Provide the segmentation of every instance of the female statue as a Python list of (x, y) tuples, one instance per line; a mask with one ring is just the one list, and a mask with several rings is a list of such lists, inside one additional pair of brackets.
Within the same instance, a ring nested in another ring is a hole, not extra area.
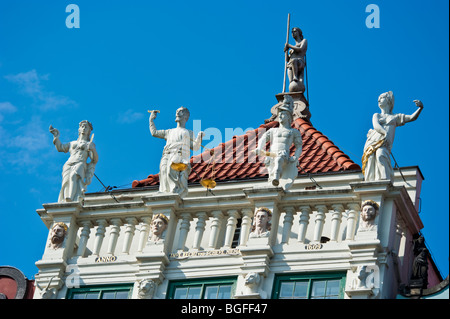
[(395, 130), (397, 126), (401, 126), (409, 122), (416, 121), (423, 108), (422, 102), (418, 100), (413, 101), (419, 109), (415, 111), (412, 115), (398, 114), (393, 114), (394, 100), (393, 92), (389, 91), (380, 95), (378, 99), (378, 104), (382, 112), (374, 114), (372, 119), (373, 129), (370, 129), (367, 135), (367, 139), (364, 147), (364, 151), (362, 159), (363, 168), (362, 169), (365, 181), (392, 180), (393, 176), (393, 169), (391, 165), (390, 156), (395, 134)]
[[(93, 128), (92, 124), (86, 120), (80, 122), (78, 132), (79, 135), (77, 140), (64, 144), (62, 144), (59, 138), (60, 134), (58, 130), (50, 126), (49, 130), (54, 135), (53, 143), (59, 152), (70, 153), (70, 157), (64, 165), (62, 175), (62, 185), (58, 200), (58, 202), (69, 202), (81, 200), (86, 190), (87, 185), (91, 183), (92, 177), (94, 176), (95, 166), (98, 161), (98, 156), (95, 145), (93, 142), (93, 134), (90, 139), (91, 132)], [(91, 161), (87, 163), (89, 157)]]

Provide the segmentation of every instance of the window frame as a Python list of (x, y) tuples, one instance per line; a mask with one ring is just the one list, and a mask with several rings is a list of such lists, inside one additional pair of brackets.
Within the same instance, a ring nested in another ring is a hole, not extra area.
[(133, 284), (117, 284), (113, 285), (101, 285), (85, 286), (78, 288), (69, 288), (66, 295), (66, 299), (74, 300), (72, 295), (79, 293), (84, 293), (97, 292), (98, 294), (97, 299), (102, 299), (101, 296), (106, 292), (117, 292), (128, 291), (127, 299), (131, 299), (133, 288)]
[(272, 299), (280, 299), (279, 296), (282, 282), (308, 282), (307, 295), (307, 299), (311, 300), (312, 289), (313, 285), (311, 284), (315, 281), (332, 280), (340, 280), (339, 289), (338, 299), (343, 299), (344, 295), (346, 279), (346, 272), (341, 272), (337, 273), (319, 273), (297, 274), (280, 274), (275, 276), (272, 293)]
[(222, 277), (207, 279), (178, 280), (169, 281), (166, 295), (166, 299), (174, 299), (175, 292), (177, 288), (182, 288), (201, 287), (200, 296), (199, 300), (204, 300), (205, 293), (206, 291), (206, 287), (218, 285), (231, 285), (230, 300), (234, 296), (236, 288), (237, 277), (234, 276), (230, 277)]

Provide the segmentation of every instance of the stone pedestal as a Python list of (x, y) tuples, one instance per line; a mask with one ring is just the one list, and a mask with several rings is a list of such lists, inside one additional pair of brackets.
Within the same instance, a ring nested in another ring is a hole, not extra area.
[(271, 112), (272, 114), (271, 118), (265, 121), (268, 122), (276, 120), (276, 110), (279, 103), (282, 103), (285, 95), (289, 95), (293, 98), (294, 104), (293, 119), (301, 118), (306, 121), (310, 122), (311, 114), (309, 110), (309, 103), (302, 92), (288, 92), (284, 93), (280, 93), (276, 95), (276, 100), (277, 98), (278, 103), (271, 108)]
[[(64, 275), (67, 269), (67, 259), (71, 257), (75, 243), (76, 234), (78, 227), (76, 223), (76, 219), (82, 209), (80, 202), (71, 202), (69, 203), (61, 203), (43, 204), (45, 211), (40, 211), (40, 215), (45, 215), (48, 220), (49, 233), (46, 244), (45, 250), (41, 260), (35, 263), (39, 270), (36, 276), (36, 286), (40, 289), (36, 289), (34, 296), (35, 299), (44, 298), (55, 299), (58, 292), (64, 285)], [(52, 226), (57, 223), (64, 223), (67, 227), (64, 240), (60, 246), (54, 248), (51, 244)]]

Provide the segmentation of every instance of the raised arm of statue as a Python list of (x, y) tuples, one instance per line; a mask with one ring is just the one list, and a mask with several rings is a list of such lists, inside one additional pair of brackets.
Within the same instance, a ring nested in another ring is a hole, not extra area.
[(154, 137), (165, 139), (166, 137), (166, 131), (164, 130), (157, 130), (154, 123), (154, 119), (156, 118), (158, 112), (154, 111), (152, 111), (149, 118), (149, 127), (151, 135)]
[(50, 124), (49, 130), (50, 132), (53, 136), (53, 143), (55, 146), (58, 152), (62, 152), (66, 153), (68, 152), (70, 147), (70, 143), (62, 144), (59, 138), (60, 135), (59, 130), (58, 130), (51, 125)]
[(414, 100), (413, 102), (415, 103), (418, 108), (412, 115), (405, 115), (405, 122), (411, 122), (416, 120), (420, 114), (423, 109), (423, 103), (419, 100)]

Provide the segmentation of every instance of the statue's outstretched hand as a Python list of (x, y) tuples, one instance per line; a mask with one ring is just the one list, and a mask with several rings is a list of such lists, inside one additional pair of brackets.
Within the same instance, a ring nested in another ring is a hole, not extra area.
[(150, 121), (154, 120), (159, 112), (158, 110), (151, 110), (153, 111), (149, 111), (147, 112), (151, 113), (149, 119)]
[(419, 100), (415, 100), (413, 101), (416, 105), (416, 106), (423, 109), (423, 103)]
[(53, 138), (58, 138), (60, 134), (58, 130), (52, 127), (54, 126), (50, 125), (49, 129), (50, 133), (55, 137)]

